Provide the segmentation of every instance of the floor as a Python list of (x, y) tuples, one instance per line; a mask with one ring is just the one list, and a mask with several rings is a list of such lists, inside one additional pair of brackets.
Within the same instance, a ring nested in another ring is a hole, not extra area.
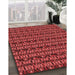
[[(11, 50), (10, 45), (8, 51), (9, 49), (9, 75), (19, 75), (17, 69), (13, 56)], [(61, 68), (47, 71), (37, 73), (31, 74), (27, 74), (30, 75), (66, 75), (66, 68), (64, 67), (65, 68)], [(64, 29), (66, 29), (66, 26), (62, 25), (57, 25), (60, 27)], [(12, 27), (11, 25), (10, 27)]]

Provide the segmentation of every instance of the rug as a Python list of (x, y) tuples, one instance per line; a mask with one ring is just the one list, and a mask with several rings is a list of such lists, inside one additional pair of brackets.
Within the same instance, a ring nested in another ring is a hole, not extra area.
[(9, 42), (12, 52), (12, 53), (14, 57), (15, 62), (19, 73), (19, 75), (24, 75), (32, 73), (44, 71), (49, 70), (55, 69), (63, 67), (66, 67), (66, 31), (57, 26), (58, 25), (52, 24), (54, 25), (47, 25), (35, 26), (23, 27), (13, 28), (9, 28)]

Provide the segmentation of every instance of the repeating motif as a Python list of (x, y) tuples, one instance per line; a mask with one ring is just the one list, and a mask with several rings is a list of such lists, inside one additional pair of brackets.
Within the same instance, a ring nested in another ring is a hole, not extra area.
[(52, 24), (54, 25), (49, 25), (33, 26), (27, 27), (13, 28), (9, 28), (9, 42), (12, 52), (12, 53), (14, 57), (15, 61), (19, 74), (20, 75), (26, 75), (26, 74), (38, 72), (48, 70), (64, 67), (66, 67), (66, 31), (57, 26), (58, 25)]

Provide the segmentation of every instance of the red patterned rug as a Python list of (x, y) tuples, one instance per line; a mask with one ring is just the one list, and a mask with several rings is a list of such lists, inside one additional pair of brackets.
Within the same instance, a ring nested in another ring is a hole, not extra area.
[(54, 25), (47, 25), (35, 26), (25, 27), (13, 28), (9, 28), (9, 42), (12, 52), (12, 53), (14, 57), (15, 61), (19, 74), (20, 75), (26, 75), (26, 74), (38, 72), (43, 71), (59, 68), (64, 67), (66, 67), (66, 31), (57, 26), (58, 25), (52, 24)]

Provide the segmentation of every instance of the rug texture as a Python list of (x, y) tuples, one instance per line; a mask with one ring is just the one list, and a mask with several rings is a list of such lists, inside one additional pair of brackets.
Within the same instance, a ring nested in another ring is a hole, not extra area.
[(63, 67), (66, 67), (66, 31), (57, 26), (58, 25), (52, 24), (54, 25), (47, 25), (35, 26), (25, 27), (13, 28), (9, 28), (9, 42), (12, 52), (12, 53), (14, 57), (17, 68), (18, 69), (19, 75), (25, 75), (31, 73), (39, 72), (43, 71), (50, 70)]

